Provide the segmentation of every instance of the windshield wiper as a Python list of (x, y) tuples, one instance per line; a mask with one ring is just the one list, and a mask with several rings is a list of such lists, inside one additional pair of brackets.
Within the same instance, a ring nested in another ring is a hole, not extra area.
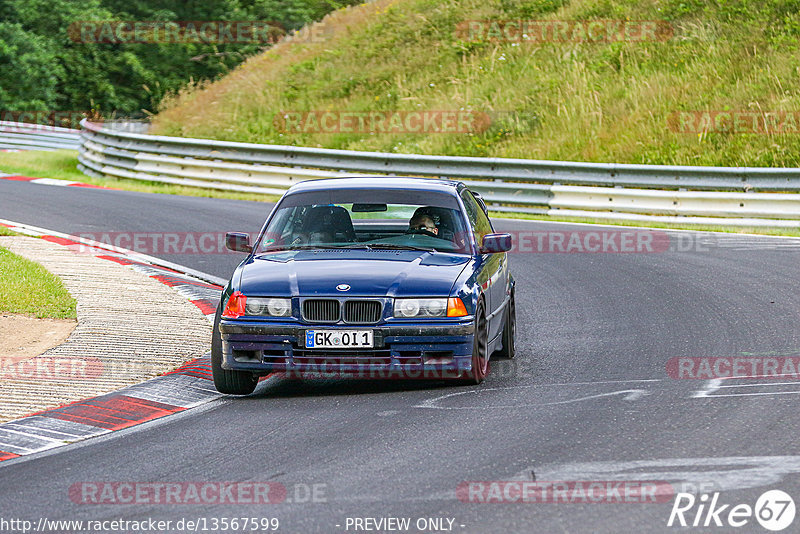
[(276, 252), (300, 250), (313, 250), (317, 249), (328, 250), (336, 250), (345, 249), (349, 250), (358, 249), (372, 250), (376, 249), (383, 250), (406, 250), (423, 251), (433, 253), (437, 251), (434, 249), (407, 245), (384, 243), (362, 243), (358, 244), (326, 245), (304, 245), (286, 246), (271, 248), (259, 252), (259, 255)]
[(328, 249), (334, 249), (347, 248), (343, 247), (331, 245), (294, 245), (292, 246), (285, 246), (270, 248), (260, 251), (259, 254), (265, 254), (267, 253), (278, 252), (300, 250)]
[(397, 244), (383, 243), (372, 243), (367, 246), (371, 249), (399, 250), (406, 250), (423, 251), (433, 253), (437, 251), (434, 249), (415, 246)]

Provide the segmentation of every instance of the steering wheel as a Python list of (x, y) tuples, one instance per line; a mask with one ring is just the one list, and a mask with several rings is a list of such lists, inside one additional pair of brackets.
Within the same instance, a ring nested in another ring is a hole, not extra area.
[(424, 235), (436, 238), (438, 237), (436, 234), (426, 229), (420, 228), (416, 228), (412, 229), (408, 229), (405, 234), (420, 235)]

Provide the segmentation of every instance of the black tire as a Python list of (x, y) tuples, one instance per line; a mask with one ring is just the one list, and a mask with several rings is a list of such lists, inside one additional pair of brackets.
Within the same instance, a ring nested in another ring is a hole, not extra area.
[(221, 335), (219, 331), (219, 325), (221, 313), (221, 307), (217, 309), (214, 323), (212, 336), (211, 359), (211, 367), (214, 384), (217, 391), (224, 394), (237, 395), (248, 395), (254, 391), (258, 383), (258, 378), (255, 374), (245, 371), (226, 370), (222, 368), (222, 348)]
[(475, 316), (475, 329), (472, 356), (472, 369), (464, 374), (461, 380), (464, 384), (475, 385), (482, 383), (488, 372), (489, 356), (487, 353), (488, 345), (488, 331), (484, 303), (480, 301), (477, 308)]
[(515, 355), (516, 315), (515, 310), (515, 299), (514, 294), (512, 291), (506, 312), (505, 322), (502, 334), (502, 348), (496, 353), (500, 358), (513, 359)]

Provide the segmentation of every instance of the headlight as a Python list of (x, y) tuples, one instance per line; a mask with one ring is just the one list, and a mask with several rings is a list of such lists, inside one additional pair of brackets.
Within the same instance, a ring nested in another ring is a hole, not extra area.
[(248, 297), (245, 306), (245, 315), (252, 316), (290, 317), (291, 313), (291, 300), (284, 298), (266, 298)]
[(435, 298), (433, 299), (395, 299), (394, 304), (394, 317), (400, 318), (429, 317), (442, 317), (446, 316), (448, 298)]

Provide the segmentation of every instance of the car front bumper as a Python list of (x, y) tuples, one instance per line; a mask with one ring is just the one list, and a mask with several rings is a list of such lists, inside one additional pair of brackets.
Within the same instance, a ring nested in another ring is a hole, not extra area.
[[(384, 324), (370, 327), (349, 325), (319, 325), (241, 320), (221, 320), (219, 327), (222, 340), (223, 368), (228, 370), (251, 371), (260, 374), (279, 372), (298, 377), (335, 377), (339, 375), (354, 377), (411, 379), (422, 378), (439, 379), (456, 378), (471, 369), (474, 326), (471, 318), (459, 321), (449, 321), (443, 324), (418, 323)], [(373, 330), (374, 347), (370, 349), (309, 349), (304, 346), (306, 330)]]

